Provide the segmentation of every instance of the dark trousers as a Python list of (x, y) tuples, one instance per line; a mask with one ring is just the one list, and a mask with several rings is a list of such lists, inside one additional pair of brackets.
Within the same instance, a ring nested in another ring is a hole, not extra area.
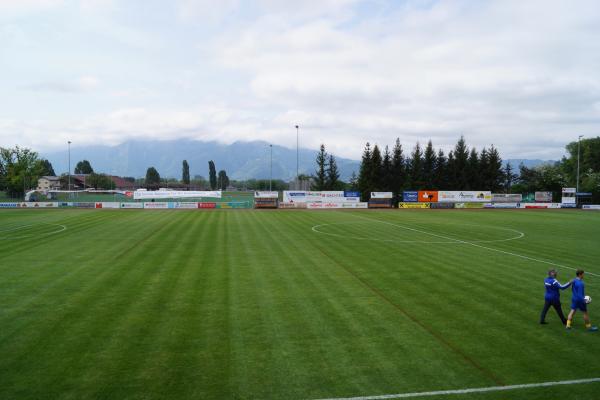
[(566, 319), (564, 315), (562, 310), (560, 301), (559, 300), (551, 301), (545, 300), (545, 302), (540, 318), (540, 323), (544, 322), (545, 320), (546, 315), (551, 306), (555, 309), (563, 324), (566, 324)]

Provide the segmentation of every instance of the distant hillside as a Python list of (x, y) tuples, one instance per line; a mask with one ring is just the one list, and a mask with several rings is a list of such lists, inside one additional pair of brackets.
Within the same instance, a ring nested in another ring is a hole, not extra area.
[[(129, 141), (116, 146), (97, 146), (75, 147), (71, 149), (71, 169), (79, 161), (85, 159), (90, 161), (95, 171), (124, 176), (144, 177), (148, 167), (153, 166), (157, 169), (162, 177), (181, 177), (182, 160), (186, 159), (190, 166), (190, 175), (208, 176), (208, 160), (214, 160), (218, 170), (225, 169), (231, 179), (269, 178), (270, 155), (268, 143), (262, 141), (238, 142), (228, 145), (212, 142), (188, 140), (176, 140), (172, 141)], [(273, 179), (292, 180), (296, 174), (296, 149), (273, 145)], [(300, 160), (299, 173), (314, 174), (316, 150), (300, 149)], [(68, 171), (67, 151), (41, 154), (50, 160), (57, 174)], [(348, 180), (354, 170), (358, 174), (359, 161), (336, 157), (342, 180)]]

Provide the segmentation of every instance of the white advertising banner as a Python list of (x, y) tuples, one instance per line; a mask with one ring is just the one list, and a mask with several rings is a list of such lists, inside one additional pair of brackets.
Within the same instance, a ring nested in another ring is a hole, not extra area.
[(277, 191), (255, 191), (254, 197), (257, 198), (266, 198), (277, 199), (279, 196)]
[(535, 192), (534, 197), (535, 201), (538, 202), (545, 202), (547, 203), (552, 202), (552, 192)]
[(120, 203), (118, 202), (102, 202), (102, 208), (115, 209), (121, 208), (120, 207)]
[(196, 202), (176, 202), (174, 203), (173, 204), (173, 208), (180, 209), (198, 209), (198, 203)]
[(345, 201), (345, 195), (343, 191), (322, 191), (321, 194), (321, 200), (324, 202), (328, 202), (341, 203)]
[(122, 204), (121, 202), (120, 208), (125, 209), (140, 209), (144, 208), (144, 203), (125, 202), (123, 202)]
[(391, 192), (371, 192), (371, 198), (374, 199), (392, 199), (393, 197), (393, 193)]
[(441, 202), (492, 202), (492, 195), (490, 191), (438, 191), (438, 201)]
[(133, 192), (133, 196), (135, 200), (142, 199), (159, 199), (182, 198), (222, 198), (222, 191), (175, 191), (165, 190), (153, 191), (141, 190), (137, 190)]
[(587, 204), (582, 206), (582, 209), (589, 210), (600, 210), (600, 205), (591, 204)]
[(19, 208), (53, 208), (58, 207), (58, 203), (56, 202), (22, 202), (17, 204), (18, 209)]
[(492, 202), (497, 203), (518, 203), (522, 201), (522, 194), (494, 194), (493, 192), (492, 197)]
[(143, 203), (143, 208), (146, 209), (165, 209), (169, 208), (169, 203), (167, 202), (147, 202)]
[(306, 208), (311, 209), (320, 209), (322, 208), (322, 204), (319, 200), (318, 202), (307, 202), (306, 204)]
[(283, 201), (287, 203), (304, 203), (321, 201), (321, 192), (313, 191), (283, 191)]

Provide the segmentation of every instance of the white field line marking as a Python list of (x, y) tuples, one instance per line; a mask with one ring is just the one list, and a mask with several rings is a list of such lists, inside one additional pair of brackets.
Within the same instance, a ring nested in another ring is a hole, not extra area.
[(67, 228), (66, 226), (61, 224), (47, 223), (41, 223), (37, 224), (33, 224), (24, 226), (21, 227), (28, 227), (40, 225), (47, 225), (59, 227), (60, 229), (53, 231), (45, 233), (33, 234), (17, 236), (4, 236), (6, 237), (0, 236), (0, 240), (11, 240), (27, 238), (34, 237), (40, 237), (47, 236), (55, 234), (57, 234), (66, 230)]
[[(405, 243), (439, 244), (462, 244), (456, 240), (432, 241), (401, 240), (393, 239), (382, 239), (353, 236), (324, 232), (318, 229), (320, 227), (336, 225), (352, 224), (355, 222), (340, 222), (336, 223), (330, 223), (314, 225), (311, 230), (317, 233), (337, 237), (349, 239), (386, 242)], [(518, 231), (514, 229), (501, 227), (489, 227), (478, 225), (462, 224), (465, 226), (475, 226), (490, 229), (494, 229), (508, 231), (517, 233), (519, 235), (505, 239), (483, 240), (474, 240), (469, 243), (489, 243), (502, 242), (521, 239), (526, 235), (522, 232)], [(379, 222), (386, 223), (383, 221), (377, 221)]]
[(571, 385), (591, 383), (600, 382), (600, 378), (591, 378), (587, 379), (556, 381), (537, 383), (487, 387), (451, 390), (406, 393), (382, 395), (337, 398), (319, 399), (322, 400), (380, 400), (436, 396), (463, 394), (487, 392), (504, 391), (521, 389), (547, 387), (563, 385)]
[[(475, 243), (453, 238), (409, 227), (402, 225), (370, 218), (354, 214), (351, 214), (357, 217), (371, 221), (375, 221), (409, 230), (429, 235), (448, 240), (452, 240), (457, 242), (492, 251), (525, 259), (549, 265), (577, 271), (577, 268), (570, 267), (545, 260), (538, 259), (531, 257), (507, 251), (493, 248), (485, 246)], [(600, 277), (600, 274), (586, 271), (586, 275), (591, 275), (596, 277)]]

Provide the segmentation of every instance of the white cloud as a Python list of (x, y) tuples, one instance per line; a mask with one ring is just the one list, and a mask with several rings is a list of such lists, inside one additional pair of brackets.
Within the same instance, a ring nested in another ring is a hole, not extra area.
[(99, 79), (93, 76), (82, 76), (72, 80), (67, 80), (45, 81), (32, 84), (26, 87), (29, 89), (35, 91), (65, 93), (81, 93), (93, 91), (99, 87), (100, 83)]

